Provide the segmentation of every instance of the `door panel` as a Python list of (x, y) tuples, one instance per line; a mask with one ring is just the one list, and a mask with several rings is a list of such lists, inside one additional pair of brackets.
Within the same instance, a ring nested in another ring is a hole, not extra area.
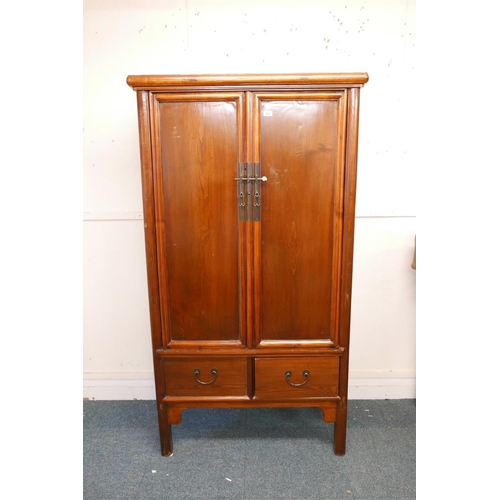
[(156, 195), (160, 222), (159, 255), (160, 276), (164, 278), (161, 299), (168, 304), (163, 320), (167, 343), (229, 341), (238, 342), (245, 337), (244, 313), (239, 298), (244, 287), (240, 273), (241, 239), (237, 208), (235, 180), (237, 164), (243, 152), (242, 93), (214, 93), (194, 95), (162, 94), (156, 96), (157, 131), (156, 138), (159, 144), (159, 184), (162, 190)]
[(340, 248), (340, 216), (342, 206), (343, 150), (340, 146), (345, 126), (345, 116), (342, 93), (319, 93), (283, 94), (257, 94), (254, 104), (254, 159), (261, 164), (261, 175), (267, 176), (267, 182), (261, 182), (261, 221), (256, 223), (255, 235), (256, 313), (257, 344), (297, 341), (333, 342), (336, 335), (337, 290)]

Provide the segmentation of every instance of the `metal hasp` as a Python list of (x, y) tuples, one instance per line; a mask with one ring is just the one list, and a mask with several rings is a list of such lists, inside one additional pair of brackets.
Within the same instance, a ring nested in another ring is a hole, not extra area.
[[(237, 170), (238, 177), (234, 178), (238, 182), (237, 186), (238, 206), (238, 221), (260, 221), (261, 216), (260, 203), (261, 194), (260, 187), (260, 181), (266, 182), (268, 177), (264, 176), (260, 177), (260, 163), (248, 163), (239, 162)], [(252, 204), (252, 195), (254, 200)], [(252, 205), (254, 207), (252, 212)]]

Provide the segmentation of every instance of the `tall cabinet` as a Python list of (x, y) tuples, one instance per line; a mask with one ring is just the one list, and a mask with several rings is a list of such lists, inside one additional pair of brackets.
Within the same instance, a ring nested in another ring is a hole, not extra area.
[(183, 410), (193, 408), (320, 407), (326, 422), (334, 422), (334, 453), (345, 454), (350, 318), (359, 103), (360, 88), (369, 80), (366, 73), (348, 74), (129, 76), (126, 83), (137, 92), (146, 251), (155, 381), (162, 455), (172, 454), (171, 424), (180, 424)]

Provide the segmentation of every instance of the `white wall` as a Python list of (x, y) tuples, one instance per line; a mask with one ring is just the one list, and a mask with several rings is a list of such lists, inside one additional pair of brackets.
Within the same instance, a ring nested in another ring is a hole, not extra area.
[(414, 120), (415, 0), (386, 0), (294, 0), (168, 0), (84, 0), (84, 121), (83, 125), (84, 159), (84, 397), (99, 399), (154, 398), (142, 216), (139, 149), (135, 94), (124, 82), (128, 74), (289, 73), (367, 71), (371, 79), (361, 91), (361, 105), (351, 341), (350, 398), (388, 398), (415, 397), (415, 272), (410, 267), (416, 230), (414, 178), (416, 149), (413, 125)]

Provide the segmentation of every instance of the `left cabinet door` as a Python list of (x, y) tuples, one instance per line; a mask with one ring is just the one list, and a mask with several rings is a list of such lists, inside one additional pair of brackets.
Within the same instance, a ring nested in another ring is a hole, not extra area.
[(243, 346), (246, 342), (246, 258), (244, 235), (246, 222), (238, 220), (237, 170), (239, 163), (244, 161), (244, 124), (245, 94), (238, 92), (209, 92), (193, 94), (173, 93), (152, 93), (150, 103), (153, 175), (154, 179), (155, 219), (162, 333), (164, 347)]

